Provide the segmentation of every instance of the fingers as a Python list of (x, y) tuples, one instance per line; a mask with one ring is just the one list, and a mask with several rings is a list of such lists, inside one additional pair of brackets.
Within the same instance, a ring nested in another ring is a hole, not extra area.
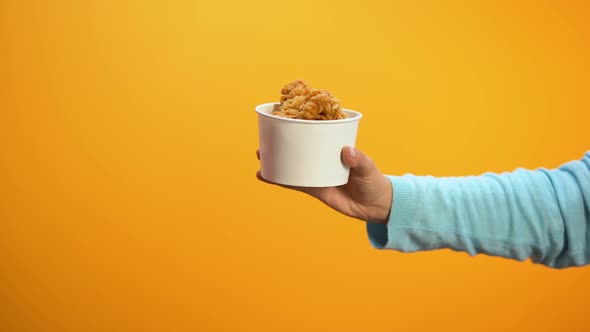
[(256, 177), (261, 181), (269, 184), (274, 185), (288, 189), (299, 191), (310, 195), (319, 198), (323, 189), (327, 189), (325, 188), (307, 187), (302, 187), (286, 185), (275, 183), (267, 180), (262, 177), (260, 169), (256, 174)]
[(343, 148), (341, 152), (341, 156), (343, 163), (347, 166), (352, 167), (356, 162), (355, 163), (357, 152), (358, 150), (348, 146)]
[(280, 184), (273, 182), (270, 181), (262, 177), (261, 172), (259, 169), (256, 174), (256, 177), (261, 181), (270, 184), (275, 185), (289, 189), (295, 189), (293, 190), (303, 191), (304, 187), (298, 187)]
[(256, 176), (260, 181), (265, 182), (271, 184), (275, 184), (276, 186), (276, 183), (271, 182), (267, 180), (262, 177), (261, 172), (259, 169), (256, 174)]
[(346, 147), (342, 149), (342, 157), (343, 163), (351, 168), (357, 174), (361, 176), (369, 176), (374, 174), (377, 170), (371, 159), (367, 157), (364, 153), (359, 150), (352, 147)]
[(261, 172), (259, 169), (256, 174), (256, 177), (261, 181), (270, 184), (275, 185), (286, 188), (291, 189), (299, 190), (299, 187), (296, 187), (285, 185), (280, 184), (272, 182), (262, 177)]

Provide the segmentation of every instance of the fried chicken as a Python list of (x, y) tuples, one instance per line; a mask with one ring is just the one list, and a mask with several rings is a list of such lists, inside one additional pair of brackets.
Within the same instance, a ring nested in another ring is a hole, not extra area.
[(281, 91), (281, 103), (279, 108), (272, 112), (273, 115), (289, 118), (311, 120), (331, 120), (342, 119), (346, 117), (340, 106), (340, 100), (336, 99), (328, 90), (320, 90), (309, 87), (305, 81), (300, 80), (296, 80), (284, 86)]

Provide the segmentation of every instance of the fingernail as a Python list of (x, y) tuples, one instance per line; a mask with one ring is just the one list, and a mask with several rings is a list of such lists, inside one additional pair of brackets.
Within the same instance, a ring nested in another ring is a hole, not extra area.
[(355, 149), (353, 147), (349, 147), (349, 150), (351, 158), (354, 159), (356, 154)]

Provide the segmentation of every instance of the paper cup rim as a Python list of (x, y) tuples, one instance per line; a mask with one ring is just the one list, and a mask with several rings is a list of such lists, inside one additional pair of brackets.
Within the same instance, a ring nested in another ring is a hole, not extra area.
[(356, 111), (342, 108), (342, 110), (349, 115), (347, 118), (334, 120), (313, 120), (295, 119), (277, 116), (262, 111), (262, 109), (271, 106), (279, 105), (279, 102), (273, 102), (261, 104), (255, 107), (255, 111), (259, 114), (263, 116), (277, 120), (288, 122), (298, 123), (321, 124), (332, 124), (352, 122), (358, 121), (362, 118), (362, 114)]

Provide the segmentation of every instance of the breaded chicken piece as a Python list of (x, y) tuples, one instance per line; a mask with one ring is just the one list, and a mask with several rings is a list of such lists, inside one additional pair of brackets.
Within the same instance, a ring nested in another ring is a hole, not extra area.
[(314, 89), (308, 86), (306, 82), (301, 80), (296, 80), (284, 86), (281, 91), (281, 102), (280, 106), (277, 110), (273, 111), (273, 115), (296, 119), (315, 120), (331, 120), (342, 119), (346, 117), (341, 108), (339, 100), (332, 95), (329, 91)]

